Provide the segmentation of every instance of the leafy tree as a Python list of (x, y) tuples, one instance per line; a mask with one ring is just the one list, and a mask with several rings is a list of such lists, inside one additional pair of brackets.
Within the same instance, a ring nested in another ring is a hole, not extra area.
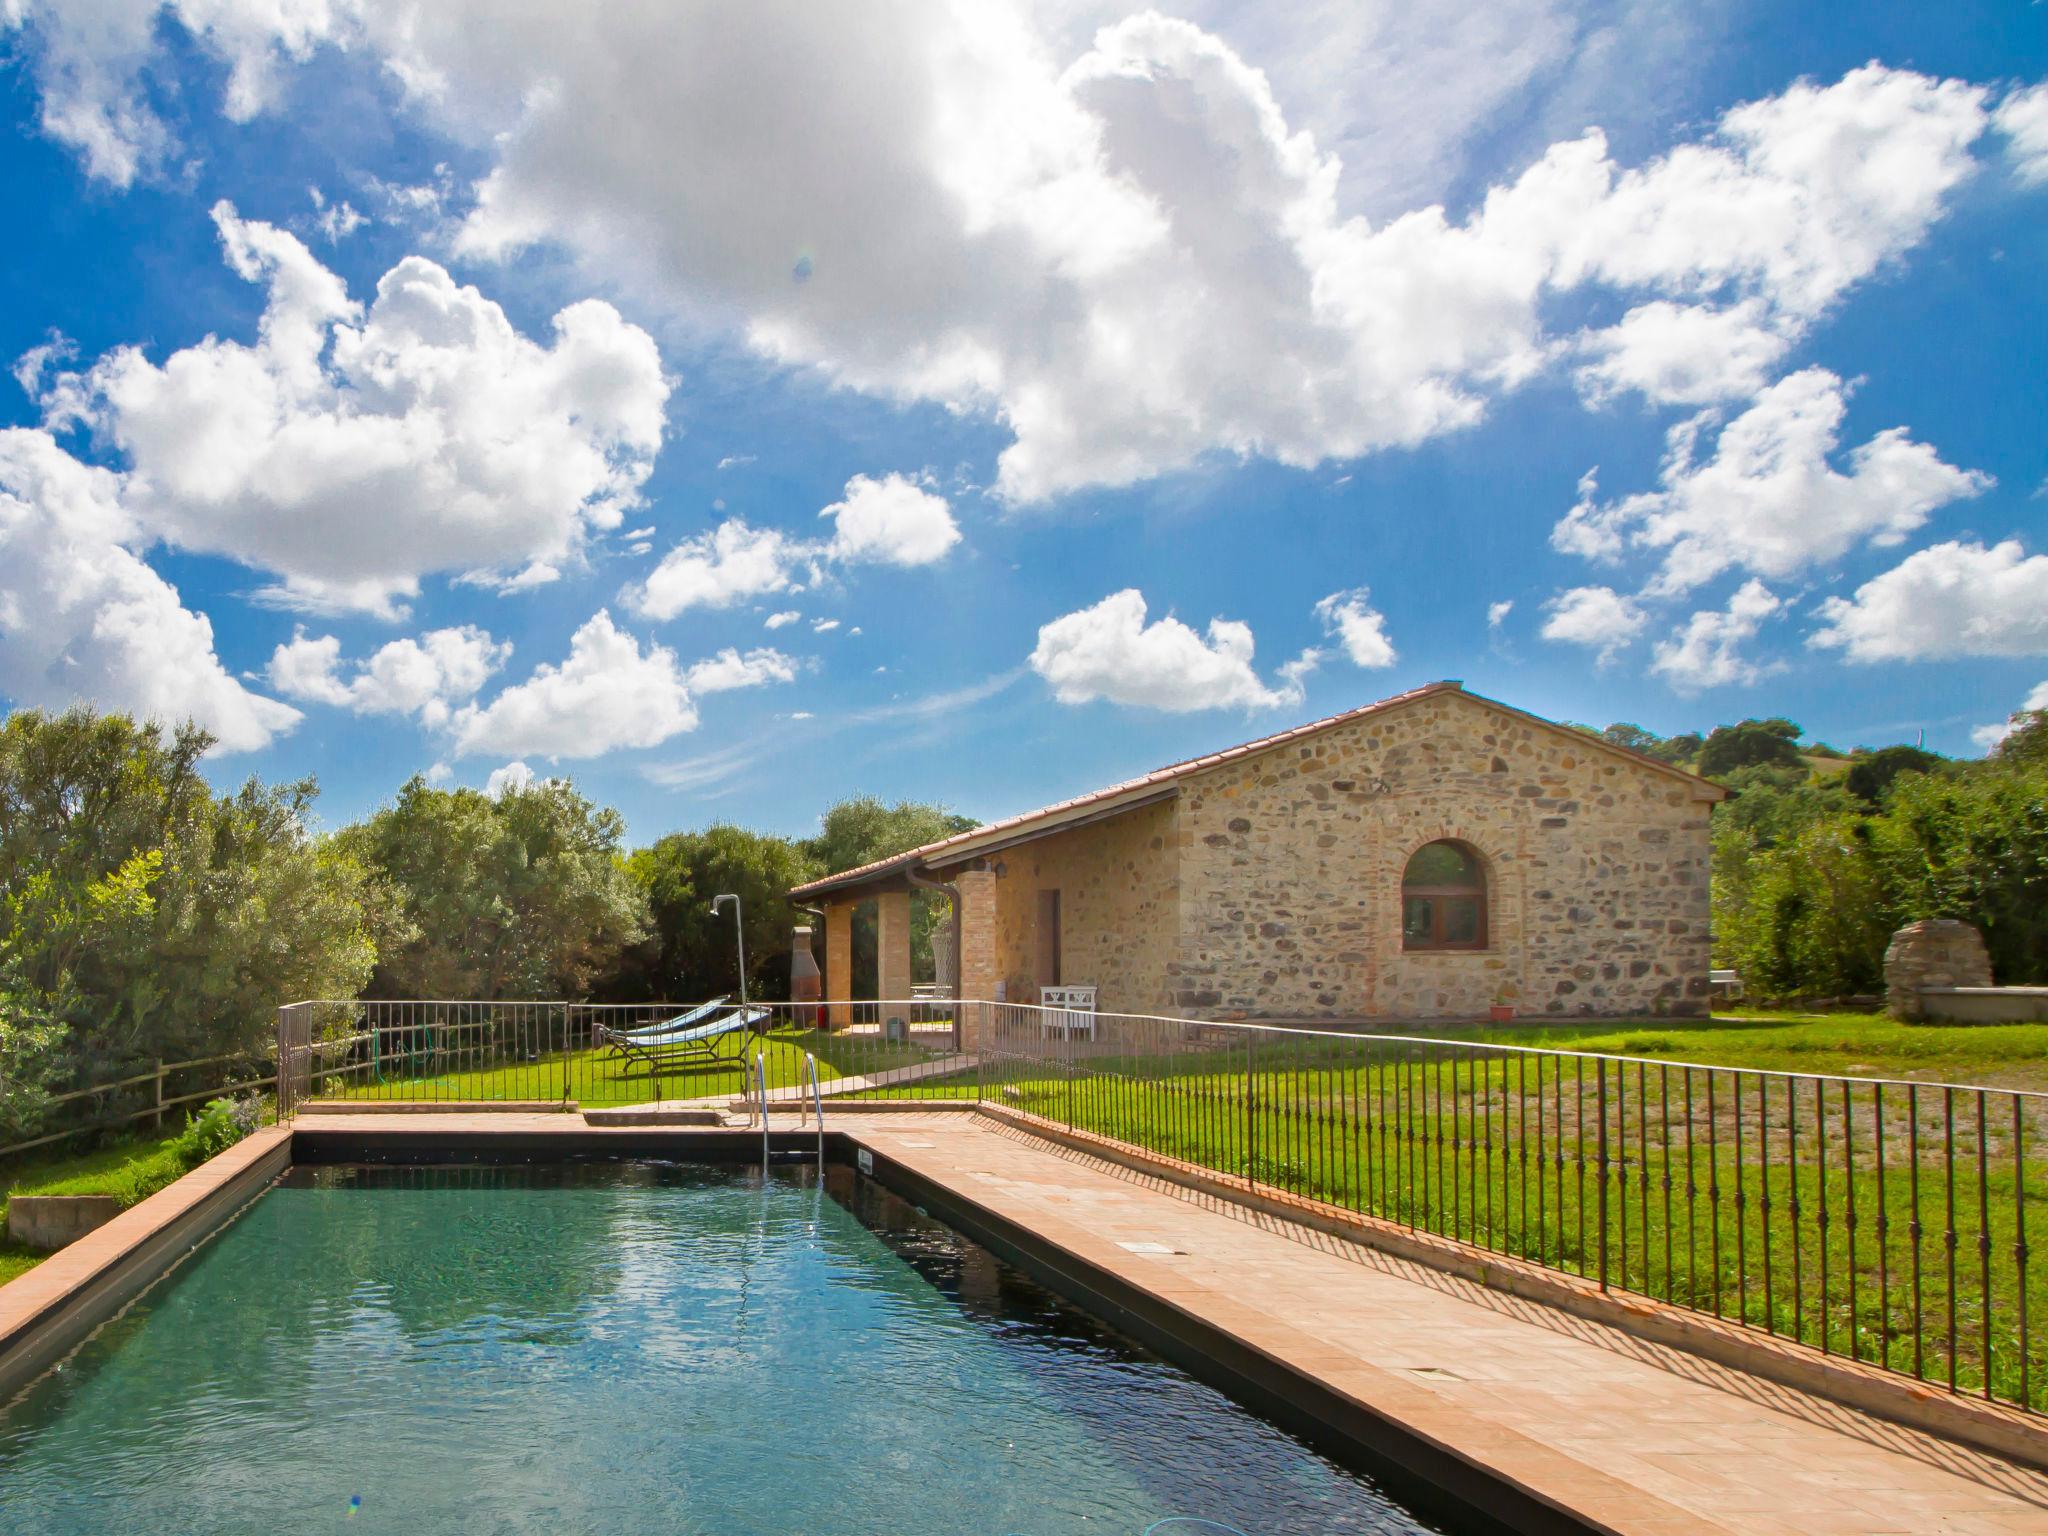
[(645, 937), (645, 900), (621, 864), (622, 819), (614, 809), (596, 807), (565, 780), (544, 780), (491, 797), (469, 789), (439, 790), (416, 775), (402, 787), (393, 803), (338, 835), (340, 845), (387, 888), (390, 900), (377, 914), (381, 930), (374, 992), (387, 997), (495, 998), (584, 997), (614, 969), (623, 951)]
[(1663, 739), (1653, 732), (1633, 723), (1619, 722), (1609, 725), (1599, 733), (1602, 738), (1615, 745), (1646, 754), (1652, 753), (1663, 744)]
[(1665, 739), (1651, 750), (1651, 754), (1672, 765), (1682, 767), (1693, 766), (1701, 753), (1705, 739), (1698, 732), (1687, 732)]
[(1904, 773), (1927, 774), (1947, 761), (1939, 755), (1911, 745), (1893, 745), (1856, 756), (1844, 776), (1845, 788), (1870, 807), (1878, 806), (1894, 780)]
[(791, 932), (799, 917), (786, 892), (816, 872), (801, 848), (790, 840), (722, 824), (697, 832), (673, 833), (628, 857), (625, 870), (648, 904), (652, 921), (652, 935), (625, 959), (614, 986), (622, 997), (684, 1000), (737, 991), (738, 969), (733, 914), (710, 912), (714, 896), (728, 891), (740, 896), (744, 915), (750, 995), (765, 998), (787, 997)]
[(1898, 921), (1955, 916), (1981, 928), (1997, 982), (2012, 985), (2048, 983), (2048, 772), (1980, 770), (1974, 774), (1902, 777), (1892, 788), (1883, 814), (1871, 821), (1871, 851)]
[[(936, 804), (906, 801), (890, 805), (873, 796), (855, 796), (837, 802), (822, 816), (820, 832), (803, 846), (822, 873), (851, 869), (913, 849), (974, 828), (979, 823)], [(935, 975), (930, 933), (947, 914), (945, 898), (935, 893), (916, 890), (911, 897), (912, 977), (927, 980)], [(864, 906), (855, 912), (852, 936), (852, 966), (858, 995), (871, 995), (876, 972), (877, 938), (873, 909)]]
[[(1748, 986), (1765, 996), (1857, 994), (1882, 990), (1882, 957), (1895, 923), (1861, 823), (1837, 816), (1809, 824), (1776, 848), (1747, 850), (1739, 871), (1725, 873), (1717, 859), (1715, 894), (1717, 955), (1740, 970)], [(1731, 826), (1717, 835), (1717, 856), (1743, 835)]]
[(2011, 719), (2010, 729), (1993, 750), (1992, 760), (2004, 767), (2048, 768), (2048, 710), (2031, 710), (2018, 712)]
[(1718, 777), (1739, 768), (1756, 765), (1800, 766), (1803, 761), (1798, 745), (1801, 729), (1791, 721), (1776, 717), (1768, 719), (1748, 719), (1734, 725), (1717, 727), (1709, 733), (1698, 753), (1697, 772), (1710, 777)]
[(58, 715), (19, 710), (0, 729), (0, 1079), (0, 1115), (14, 1131), (38, 1116), (38, 1090), (67, 1079), (101, 1080), (148, 1061), (258, 1050), (272, 1037), (277, 1003), (299, 995), (354, 995), (369, 975), (375, 954), (365, 915), (373, 896), (361, 866), (308, 830), (313, 782), (268, 786), (252, 780), (232, 795), (216, 796), (197, 769), (212, 739), (192, 724), (170, 730), (80, 708)]

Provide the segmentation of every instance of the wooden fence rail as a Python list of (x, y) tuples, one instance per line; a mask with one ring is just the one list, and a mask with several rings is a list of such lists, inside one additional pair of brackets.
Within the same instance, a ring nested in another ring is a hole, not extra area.
[(232, 1063), (250, 1063), (259, 1059), (256, 1053), (240, 1052), (174, 1062), (157, 1061), (149, 1071), (52, 1095), (47, 1100), (53, 1106), (107, 1095), (123, 1089), (154, 1083), (152, 1102), (139, 1109), (119, 1115), (101, 1117), (0, 1148), (0, 1159), (92, 1131), (149, 1119), (160, 1129), (165, 1111), (197, 1101), (243, 1091), (274, 1086), (276, 1079), (275, 1068), (265, 1076), (226, 1081), (195, 1091), (167, 1096), (165, 1080), (177, 1072)]

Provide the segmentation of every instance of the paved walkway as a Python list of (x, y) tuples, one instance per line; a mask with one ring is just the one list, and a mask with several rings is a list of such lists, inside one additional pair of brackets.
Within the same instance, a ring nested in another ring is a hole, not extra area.
[[(1652, 1536), (1735, 1532), (1777, 1536), (2048, 1532), (2048, 1476), (1653, 1343), (1073, 1151), (985, 1117), (950, 1111), (861, 1112), (849, 1104), (830, 1111), (828, 1125), (960, 1196), (1332, 1386), (1346, 1395), (1612, 1530)], [(578, 1115), (560, 1114), (407, 1115), (404, 1128), (591, 1133)], [(391, 1118), (362, 1115), (302, 1122), (323, 1129), (393, 1125)]]
[(1124, 1169), (978, 1117), (956, 1114), (868, 1116), (834, 1112), (832, 1127), (1187, 1310), (1572, 1507), (1627, 1532), (1833, 1533), (2048, 1532), (2048, 1477), (1607, 1328)]

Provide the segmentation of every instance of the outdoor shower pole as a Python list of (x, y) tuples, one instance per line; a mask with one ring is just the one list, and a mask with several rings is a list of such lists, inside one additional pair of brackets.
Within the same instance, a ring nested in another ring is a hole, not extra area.
[(736, 939), (739, 968), (739, 985), (742, 1014), (746, 1012), (749, 1006), (745, 960), (743, 910), (740, 896), (732, 893), (722, 893), (715, 896), (711, 909), (714, 917), (721, 912), (724, 903), (731, 902), (734, 908), (736, 923)]

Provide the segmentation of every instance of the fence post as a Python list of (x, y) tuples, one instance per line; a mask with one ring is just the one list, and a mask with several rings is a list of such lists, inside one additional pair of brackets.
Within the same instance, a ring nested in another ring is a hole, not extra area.
[(1248, 1186), (1255, 1182), (1255, 1153), (1256, 1141), (1254, 1105), (1253, 1034), (1246, 1032), (1246, 1133), (1245, 1178)]
[(290, 1117), (287, 1107), (287, 1079), (286, 1026), (287, 1006), (280, 1006), (277, 1011), (276, 1054), (276, 1084), (275, 1091), (278, 1122), (282, 1122)]
[(154, 1092), (155, 1108), (153, 1120), (153, 1128), (160, 1133), (162, 1128), (162, 1116), (164, 1104), (164, 1087), (165, 1069), (163, 1060), (159, 1058), (154, 1063), (155, 1069)]
[(1607, 1118), (1607, 1094), (1606, 1063), (1603, 1059), (1596, 1059), (1598, 1135), (1597, 1163), (1599, 1171), (1598, 1228), (1598, 1287), (1603, 1292), (1608, 1289), (1609, 1132)]

